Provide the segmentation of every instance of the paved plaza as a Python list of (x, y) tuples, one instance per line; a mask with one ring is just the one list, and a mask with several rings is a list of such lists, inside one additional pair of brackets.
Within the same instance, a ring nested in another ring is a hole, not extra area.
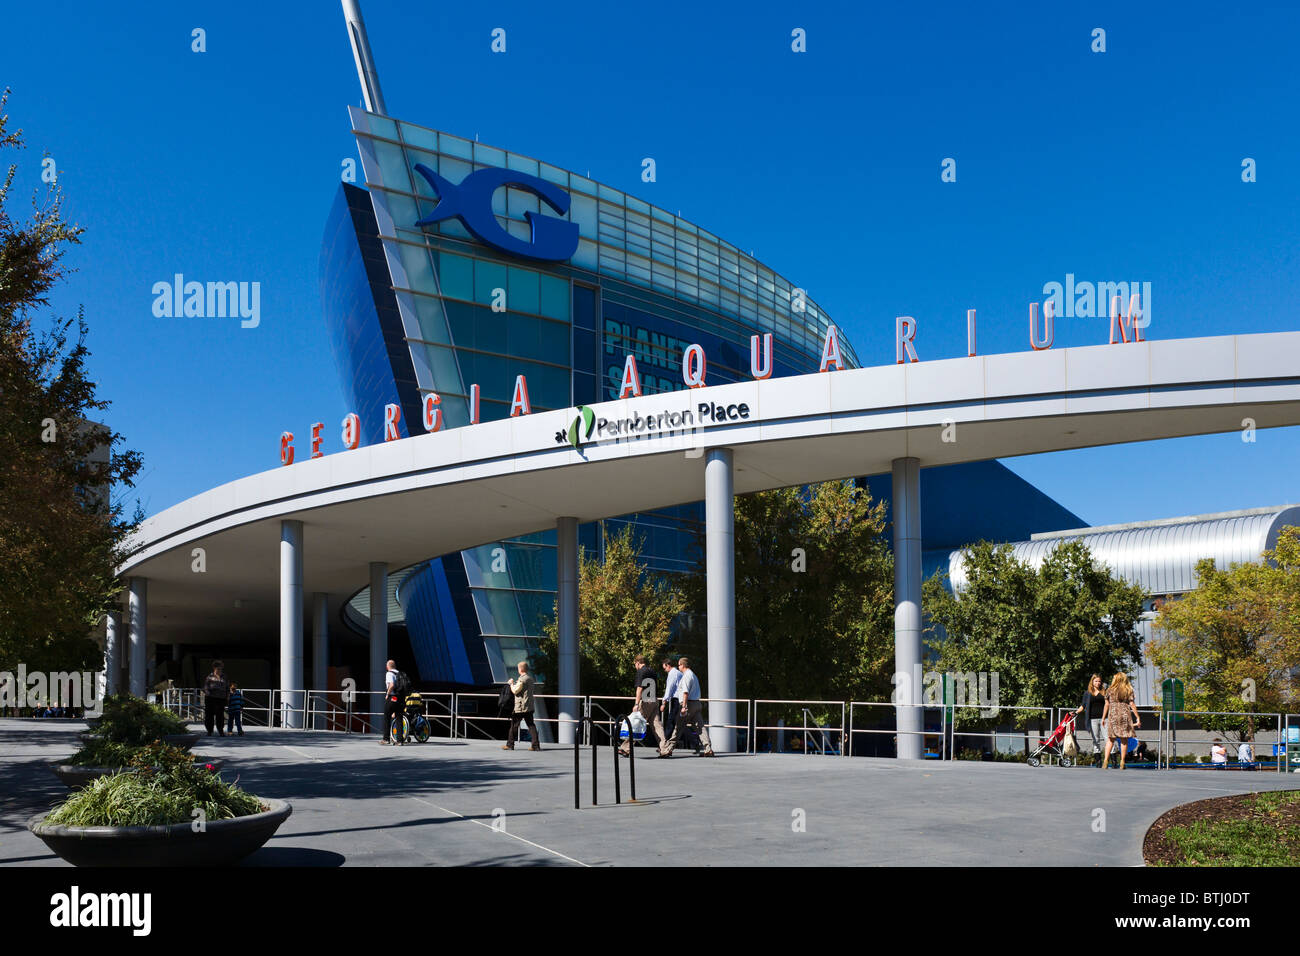
[[(1300, 788), (1300, 776), (1263, 772), (1103, 770), (1001, 764), (786, 755), (723, 755), (713, 761), (685, 754), (662, 761), (645, 749), (636, 763), (639, 804), (614, 806), (611, 750), (599, 751), (601, 805), (591, 809), (590, 748), (582, 751), (582, 810), (573, 810), (573, 750), (549, 744), (541, 753), (500, 750), (500, 742), (437, 739), (400, 748), (380, 747), (376, 737), (250, 728), (246, 737), (202, 740), (195, 753), (225, 758), (224, 776), (253, 793), (290, 800), (294, 814), (267, 845), (245, 861), (245, 865), (590, 865), (1122, 865), (1142, 865), (1141, 839), (1152, 821), (1176, 804), (1254, 790)], [(67, 791), (47, 767), (75, 750), (85, 724), (0, 720), (0, 865), (65, 865), (24, 829), (26, 820), (62, 799)], [(628, 796), (627, 761), (623, 761), (623, 797)]]

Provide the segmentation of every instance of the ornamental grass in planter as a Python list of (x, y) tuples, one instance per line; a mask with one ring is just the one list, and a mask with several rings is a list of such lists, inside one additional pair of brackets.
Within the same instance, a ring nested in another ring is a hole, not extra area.
[(133, 755), (127, 772), (97, 778), (46, 815), (39, 815), (28, 822), (28, 829), (65, 860), (79, 866), (152, 866), (217, 865), (233, 863), (264, 845), (293, 810), (286, 801), (264, 800), (223, 781), (211, 765), (197, 764), (186, 750), (156, 742)]
[(126, 766), (135, 772), (102, 776), (68, 799), (45, 818), (45, 823), (78, 827), (107, 826), (162, 826), (193, 821), (196, 808), (208, 822), (259, 813), (266, 807), (259, 799), (222, 780), (211, 764), (196, 763), (186, 750), (156, 742), (138, 750), (130, 756)]

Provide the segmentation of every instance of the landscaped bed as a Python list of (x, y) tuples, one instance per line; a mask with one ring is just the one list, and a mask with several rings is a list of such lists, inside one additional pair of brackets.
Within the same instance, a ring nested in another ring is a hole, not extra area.
[(1143, 851), (1146, 863), (1156, 866), (1300, 866), (1300, 791), (1273, 791), (1202, 800), (1179, 806), (1161, 816), (1149, 829), (1144, 840)]

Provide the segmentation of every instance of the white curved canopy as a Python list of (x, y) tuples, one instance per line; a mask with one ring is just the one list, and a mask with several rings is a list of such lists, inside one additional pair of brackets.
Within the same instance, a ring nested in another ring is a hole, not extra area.
[[(186, 500), (145, 521), (119, 574), (149, 578), (149, 638), (165, 643), (231, 639), (278, 630), (280, 520), (304, 521), (304, 592), (327, 592), (337, 604), (368, 581), (368, 562), (385, 561), (394, 570), (434, 556), (552, 527), (561, 515), (587, 521), (702, 500), (705, 447), (734, 448), (737, 494), (824, 480), (885, 473), (897, 457), (917, 457), (923, 467), (1101, 445), (1239, 430), (1247, 417), (1259, 428), (1300, 425), (1300, 332), (1158, 341), (1016, 353), (829, 372), (680, 391), (591, 406), (598, 418), (614, 421), (697, 409), (702, 403), (733, 409), (734, 420), (706, 423), (690, 433), (639, 432), (644, 437), (611, 439), (598, 430), (580, 451), (557, 439), (576, 417), (573, 410), (544, 412), (344, 451), (239, 479)], [(206, 572), (192, 571), (192, 548), (205, 548)]]

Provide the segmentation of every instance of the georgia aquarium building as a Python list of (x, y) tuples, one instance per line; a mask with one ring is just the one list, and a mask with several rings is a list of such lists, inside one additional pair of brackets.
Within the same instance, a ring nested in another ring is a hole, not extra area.
[[(328, 219), (321, 260), (321, 299), (345, 397), (360, 417), (363, 444), (382, 442), (385, 405), (401, 405), (400, 434), (419, 434), (425, 395), (437, 394), (445, 428), (507, 417), (517, 374), (525, 374), (532, 410), (561, 409), (618, 398), (627, 354), (635, 355), (644, 394), (683, 389), (682, 351), (691, 342), (704, 345), (710, 384), (750, 379), (750, 336), (773, 335), (772, 375), (815, 372), (831, 318), (795, 284), (705, 229), (611, 187), (540, 161), (353, 107), (350, 112), (367, 188), (342, 183)], [(502, 681), (529, 652), (554, 612), (556, 581), (554, 530), (429, 559), (389, 575), (389, 625), (405, 628), (418, 678), (424, 684), (478, 686)], [(927, 470), (923, 529), (934, 567), (946, 563), (948, 551), (982, 537), (1005, 541), (1084, 523), (995, 461)], [(649, 567), (660, 572), (685, 572), (695, 565), (695, 531), (703, 522), (701, 503), (605, 521), (605, 534), (634, 523)], [(368, 588), (360, 589), (343, 611), (348, 626), (364, 635), (370, 603)], [(602, 553), (601, 525), (582, 525), (579, 540), (589, 553)], [(888, 475), (870, 484), (874, 496), (889, 499)], [(844, 364), (859, 365), (852, 345), (840, 337)]]

